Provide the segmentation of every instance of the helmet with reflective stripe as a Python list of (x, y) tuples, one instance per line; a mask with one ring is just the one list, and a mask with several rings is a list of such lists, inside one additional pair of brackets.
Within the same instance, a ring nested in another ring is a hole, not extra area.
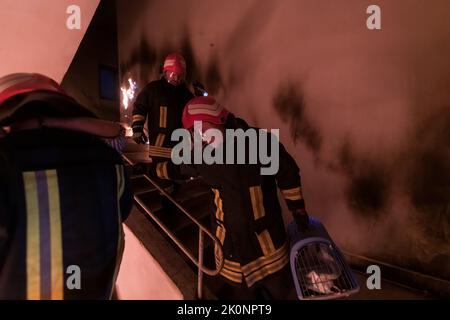
[(163, 69), (164, 73), (166, 71), (171, 71), (176, 73), (181, 76), (185, 74), (186, 72), (186, 63), (184, 58), (180, 55), (176, 53), (173, 53), (168, 55), (165, 59)]
[(194, 125), (194, 121), (204, 121), (209, 122), (215, 124), (225, 124), (229, 112), (211, 96), (206, 97), (196, 97), (190, 100), (186, 105), (183, 111), (182, 121), (184, 129), (191, 129)]
[[(4, 125), (11, 121), (15, 121), (16, 116), (20, 118), (30, 116), (40, 116), (77, 117), (98, 117), (85, 107), (81, 105), (68, 95), (65, 92), (57, 82), (50, 78), (41, 74), (33, 73), (13, 73), (0, 78), (0, 124)], [(36, 105), (41, 106), (36, 109)]]
[(65, 94), (64, 90), (60, 86), (60, 85), (50, 78), (40, 74), (32, 73), (14, 73), (0, 78), (0, 105), (9, 99), (20, 94), (36, 91), (45, 91), (56, 92), (61, 94)]

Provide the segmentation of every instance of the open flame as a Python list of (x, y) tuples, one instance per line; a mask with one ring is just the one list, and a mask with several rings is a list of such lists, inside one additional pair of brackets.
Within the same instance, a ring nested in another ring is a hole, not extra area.
[(137, 83), (130, 78), (129, 78), (126, 84), (121, 87), (122, 97), (122, 103), (125, 110), (127, 110), (129, 105), (133, 100), (135, 96), (137, 89)]

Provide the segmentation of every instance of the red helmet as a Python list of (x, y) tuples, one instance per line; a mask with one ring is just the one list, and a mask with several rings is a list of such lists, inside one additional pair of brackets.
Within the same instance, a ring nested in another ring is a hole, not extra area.
[[(59, 84), (50, 78), (41, 74), (29, 73), (15, 73), (0, 78), (0, 123), (11, 121), (11, 118), (18, 114), (24, 114), (19, 111), (24, 111), (28, 115), (41, 115), (44, 113), (68, 117), (75, 116), (96, 117), (93, 113), (83, 106), (79, 104), (72, 98), (66, 94)], [(34, 102), (44, 103), (48, 108), (35, 108), (36, 104)], [(20, 96), (20, 99), (12, 99)]]
[(47, 91), (60, 93), (65, 94), (64, 90), (60, 86), (57, 82), (45, 76), (40, 74), (24, 73), (14, 73), (0, 78), (0, 105), (9, 99), (17, 95), (30, 92), (37, 91)]
[(215, 124), (224, 124), (226, 120), (229, 113), (227, 110), (212, 97), (209, 96), (205, 97), (200, 96), (192, 99), (187, 103), (183, 111), (182, 121), (184, 129), (191, 129), (194, 125), (194, 121), (204, 121), (209, 122)]
[(181, 55), (174, 53), (168, 55), (165, 59), (163, 69), (164, 73), (166, 71), (172, 71), (178, 74), (179, 75), (184, 75), (186, 71), (186, 64), (185, 60)]

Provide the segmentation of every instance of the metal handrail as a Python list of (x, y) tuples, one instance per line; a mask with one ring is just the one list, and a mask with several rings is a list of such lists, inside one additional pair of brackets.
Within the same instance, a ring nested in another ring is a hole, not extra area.
[[(161, 187), (152, 179), (148, 176), (144, 174), (132, 176), (135, 178), (144, 178), (149, 182), (162, 194), (169, 199), (172, 203), (176, 205), (179, 210), (185, 214), (192, 222), (196, 224), (199, 229), (199, 244), (198, 261), (196, 258), (182, 243), (168, 227), (154, 214), (150, 210), (138, 196), (147, 192), (141, 192), (134, 196), (134, 200), (158, 225), (190, 260), (198, 267), (198, 281), (197, 294), (199, 299), (202, 299), (203, 277), (203, 272), (211, 276), (215, 276), (219, 274), (223, 267), (224, 263), (223, 247), (219, 239), (206, 228)], [(220, 264), (216, 265), (216, 269), (212, 269), (208, 268), (203, 265), (204, 247), (204, 234), (211, 238), (219, 252), (218, 252)], [(131, 165), (135, 165), (135, 163), (123, 154), (122, 156), (125, 161)]]

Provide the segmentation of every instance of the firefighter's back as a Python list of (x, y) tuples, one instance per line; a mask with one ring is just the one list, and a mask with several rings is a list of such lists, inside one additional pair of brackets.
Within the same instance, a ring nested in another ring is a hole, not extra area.
[(43, 128), (13, 132), (1, 139), (0, 146), (2, 169), (0, 187), (0, 299), (108, 299), (111, 295), (123, 244), (121, 222), (128, 212), (131, 200), (119, 154), (96, 137), (67, 130)]

